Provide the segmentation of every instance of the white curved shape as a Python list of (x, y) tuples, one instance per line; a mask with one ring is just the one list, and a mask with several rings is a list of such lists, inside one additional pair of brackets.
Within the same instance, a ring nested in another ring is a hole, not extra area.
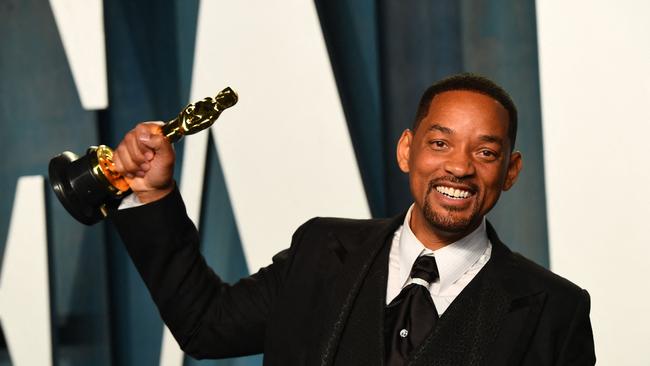
[(108, 105), (104, 26), (103, 17), (103, 2), (99, 0), (49, 0), (78, 93), (83, 108), (87, 110), (105, 109)]
[(171, 332), (166, 325), (163, 328), (163, 335), (161, 347), (160, 358), (159, 366), (182, 366), (184, 359), (184, 354), (180, 347), (171, 333)]
[(18, 181), (0, 277), (0, 317), (10, 356), (14, 366), (52, 365), (52, 348), (47, 241), (44, 190), (44, 180), (42, 176), (23, 176)]
[(539, 59), (542, 104), (546, 189), (551, 268), (590, 291), (592, 303), (591, 314), (598, 364), (635, 366), (650, 365), (650, 353), (646, 351), (650, 326), (648, 279), (650, 275), (648, 221), (650, 217), (650, 196), (644, 191), (650, 184), (650, 162), (648, 158), (647, 137), (650, 133), (650, 82), (649, 1), (625, 0), (614, 2), (603, 0), (557, 1), (537, 0)]
[[(210, 1), (200, 3), (191, 95), (193, 101), (212, 95), (229, 85), (241, 95), (238, 104), (224, 112), (213, 128), (225, 179), (249, 270), (253, 272), (270, 262), (272, 255), (288, 246), (293, 232), (301, 223), (314, 216), (335, 216), (367, 218), (370, 213), (315, 7), (312, 2), (300, 0), (284, 1)], [(204, 181), (205, 141), (193, 137), (186, 139), (181, 188), (191, 218), (198, 222), (201, 198), (196, 187)], [(172, 336), (165, 330), (160, 364), (166, 366), (182, 366), (182, 354)], [(196, 151), (198, 155), (188, 154), (188, 149)]]
[(293, 231), (303, 222), (314, 216), (335, 216), (367, 218), (370, 213), (314, 3), (302, 0), (235, 2), (205, 2), (199, 18), (191, 96), (195, 99), (211, 94), (228, 84), (241, 95), (239, 103), (225, 112), (212, 129), (248, 266), (251, 272), (269, 264), (272, 256), (289, 245)]

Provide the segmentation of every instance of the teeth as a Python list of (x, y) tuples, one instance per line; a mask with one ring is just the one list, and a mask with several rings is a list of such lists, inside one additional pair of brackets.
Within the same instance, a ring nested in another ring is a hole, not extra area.
[(467, 198), (470, 194), (470, 192), (458, 189), (456, 189), (449, 187), (442, 186), (438, 186), (437, 185), (436, 190), (441, 193), (452, 198), (460, 199), (463, 198)]

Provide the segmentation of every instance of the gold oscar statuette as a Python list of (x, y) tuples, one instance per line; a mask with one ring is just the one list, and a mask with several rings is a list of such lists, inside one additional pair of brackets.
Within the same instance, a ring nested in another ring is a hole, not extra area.
[[(116, 204), (130, 191), (128, 182), (125, 178), (115, 171), (112, 149), (104, 145), (90, 147), (82, 158), (69, 151), (64, 152), (51, 159), (49, 165), (49, 181), (58, 199), (70, 214), (81, 223), (88, 225), (94, 224), (106, 217), (108, 207)], [(207, 97), (200, 101), (190, 104), (183, 109), (177, 117), (161, 126), (161, 130), (164, 136), (172, 143), (180, 140), (183, 136), (193, 134), (210, 127), (217, 119), (223, 111), (237, 103), (239, 96), (228, 86), (214, 97)]]

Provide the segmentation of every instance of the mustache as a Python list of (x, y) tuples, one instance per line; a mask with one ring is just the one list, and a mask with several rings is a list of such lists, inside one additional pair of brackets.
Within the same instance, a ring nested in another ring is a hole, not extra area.
[(480, 189), (476, 184), (469, 181), (465, 179), (461, 179), (453, 176), (445, 176), (439, 178), (433, 179), (429, 182), (427, 191), (427, 195), (431, 193), (435, 188), (435, 187), (443, 184), (444, 183), (451, 183), (460, 184), (468, 188), (470, 192), (475, 193)]

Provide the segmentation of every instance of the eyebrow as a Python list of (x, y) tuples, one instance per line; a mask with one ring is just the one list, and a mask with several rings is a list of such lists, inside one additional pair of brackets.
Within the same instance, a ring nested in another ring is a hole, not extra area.
[(490, 143), (495, 143), (501, 145), (503, 145), (503, 139), (497, 136), (491, 135), (482, 135), (478, 138), (482, 141)]
[[(502, 146), (504, 145), (503, 139), (497, 136), (493, 135), (480, 135), (479, 138), (481, 141), (489, 143), (494, 143), (498, 144)], [(443, 126), (438, 124), (432, 124), (428, 129), (428, 131), (438, 131), (449, 135), (454, 134), (454, 130), (448, 127)]]
[(453, 134), (454, 132), (453, 130), (447, 127), (442, 126), (438, 124), (432, 124), (428, 129), (428, 131), (436, 130), (446, 134)]

